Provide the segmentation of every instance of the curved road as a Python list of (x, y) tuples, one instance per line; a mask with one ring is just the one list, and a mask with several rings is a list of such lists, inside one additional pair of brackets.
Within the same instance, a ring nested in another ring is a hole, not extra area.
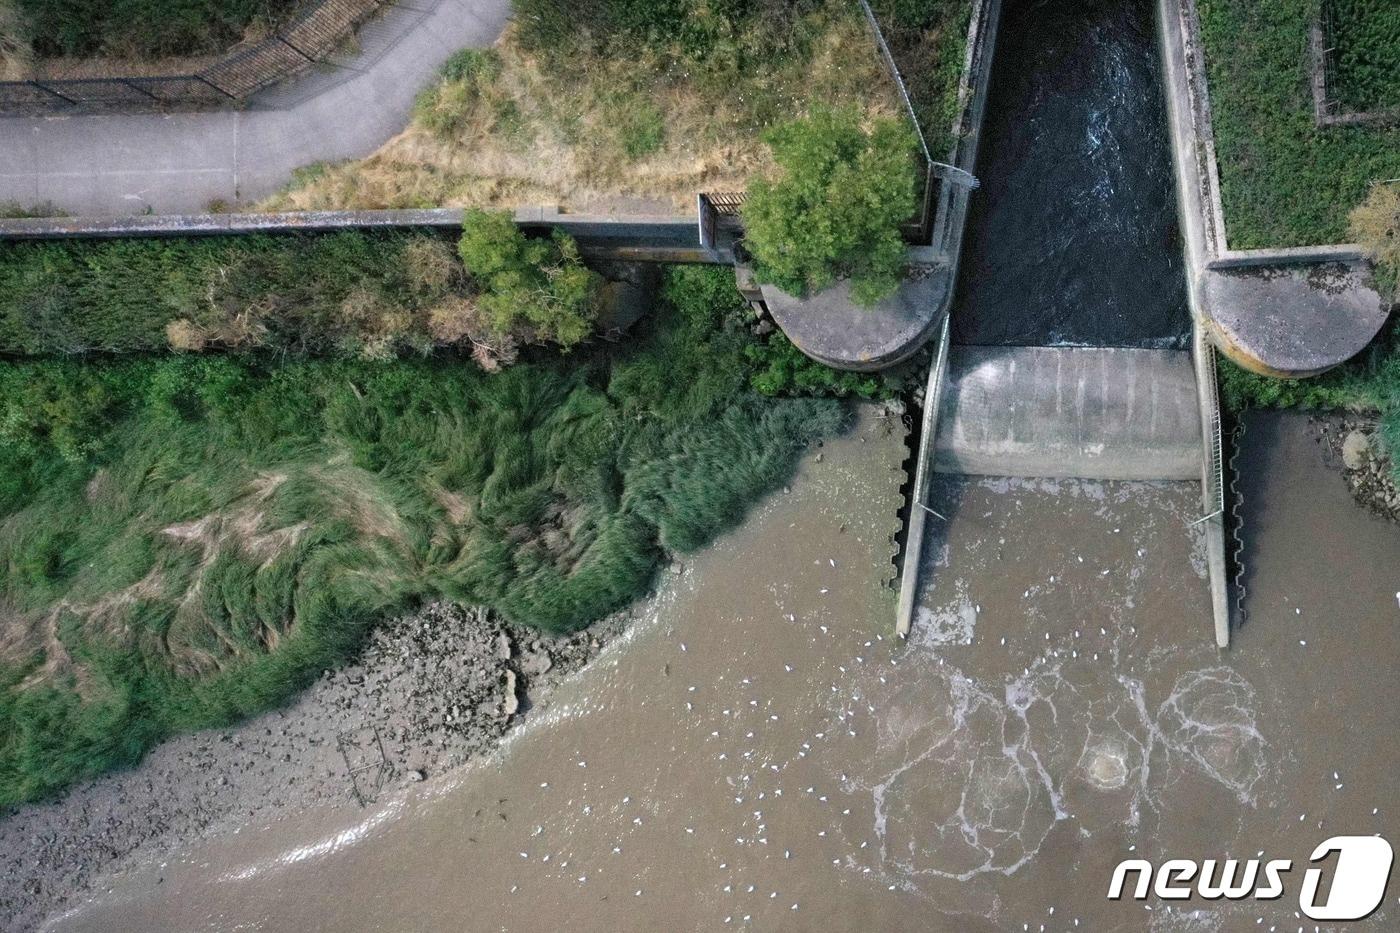
[(169, 114), (24, 117), (0, 119), (0, 204), (15, 203), (27, 207), (48, 202), (71, 215), (202, 212), (215, 199), (231, 203), (261, 199), (287, 184), (294, 169), (315, 162), (367, 156), (405, 126), (416, 94), (453, 52), (465, 47), (483, 47), (495, 42), (511, 15), (510, 0), (406, 0), (407, 5), (393, 6), (361, 31), (361, 51), (256, 96), (245, 111)]

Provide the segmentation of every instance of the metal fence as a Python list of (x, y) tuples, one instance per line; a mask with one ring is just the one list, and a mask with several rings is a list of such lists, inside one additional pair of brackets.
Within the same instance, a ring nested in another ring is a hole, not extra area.
[(388, 0), (320, 0), (271, 37), (251, 45), (234, 50), (214, 64), (196, 73), (174, 76), (50, 79), (0, 82), (0, 114), (17, 114), (84, 109), (124, 110), (173, 109), (205, 109), (240, 104), (259, 91), (292, 76), (327, 57)]
[(896, 87), (918, 141), (923, 161), (918, 213), (902, 227), (902, 234), (911, 242), (925, 244), (930, 239), (935, 209), (937, 186), (937, 167), (942, 164), (934, 158), (926, 139), (922, 125), (910, 94), (887, 42), (877, 17), (867, 0), (858, 0), (872, 34), (886, 71)]
[(1392, 107), (1369, 111), (1352, 111), (1337, 96), (1332, 77), (1337, 73), (1337, 57), (1338, 44), (1332, 19), (1332, 3), (1328, 0), (1320, 0), (1316, 16), (1309, 30), (1310, 85), (1313, 101), (1315, 122), (1320, 127), (1391, 124), (1400, 124), (1400, 107)]

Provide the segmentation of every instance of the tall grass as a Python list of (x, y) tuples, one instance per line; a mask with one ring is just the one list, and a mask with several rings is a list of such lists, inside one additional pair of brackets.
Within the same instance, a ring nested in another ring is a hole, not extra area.
[(429, 348), (427, 319), (435, 305), (467, 293), (465, 273), (448, 240), (429, 233), (339, 234), (284, 237), (263, 236), (95, 241), (13, 242), (0, 244), (0, 353), (29, 355), (149, 352), (167, 349), (172, 322), (184, 322), (195, 342), (237, 347), (256, 346), (284, 352), (374, 355), (388, 351)]
[(1335, 46), (1335, 73), (1332, 77), (1336, 94), (1348, 109), (1363, 111), (1400, 106), (1400, 8), (1389, 0), (1323, 0), (1330, 8), (1332, 31), (1331, 38)]
[(843, 411), (831, 400), (765, 398), (753, 392), (747, 333), (725, 324), (730, 295), (714, 291), (715, 273), (693, 270), (671, 275), (668, 301), (636, 342), (526, 361), (496, 376), (448, 359), (387, 364), (203, 356), (85, 363), (61, 361), (0, 363), (0, 804), (32, 799), (109, 768), (132, 764), (154, 743), (179, 731), (227, 723), (285, 701), (323, 670), (349, 658), (376, 620), (425, 598), (444, 597), (491, 606), (515, 622), (550, 630), (574, 629), (644, 593), (663, 554), (699, 547), (740, 519), (754, 499), (781, 482), (807, 444), (840, 428)]

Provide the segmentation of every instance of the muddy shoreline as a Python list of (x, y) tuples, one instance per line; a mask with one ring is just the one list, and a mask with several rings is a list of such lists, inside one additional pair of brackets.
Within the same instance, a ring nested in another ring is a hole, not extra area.
[(495, 748), (508, 731), (548, 704), (551, 690), (569, 674), (581, 668), (630, 623), (635, 611), (620, 613), (570, 636), (556, 637), (502, 624), (484, 610), (436, 603), (383, 625), (371, 638), (357, 663), (325, 674), (293, 703), (235, 727), (178, 737), (157, 747), (137, 768), (82, 784), (55, 800), (21, 807), (0, 817), (0, 915), (5, 931), (34, 930), (45, 918), (83, 898), (97, 878), (196, 841), (283, 818), (311, 806), (354, 811), (392, 788), (445, 773)]

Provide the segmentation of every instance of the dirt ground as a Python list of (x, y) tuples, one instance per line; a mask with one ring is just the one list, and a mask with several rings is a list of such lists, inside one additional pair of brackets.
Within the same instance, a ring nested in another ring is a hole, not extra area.
[(255, 822), (276, 820), (312, 805), (355, 811), (387, 789), (443, 773), (490, 749), (532, 710), (547, 706), (551, 689), (565, 676), (581, 667), (630, 622), (630, 614), (619, 614), (570, 637), (550, 637), (501, 624), (483, 611), (440, 603), (390, 623), (375, 633), (358, 664), (327, 673), (292, 705), (230, 729), (196, 733), (164, 743), (136, 769), (92, 781), (51, 802), (21, 808), (0, 818), (0, 924), (7, 931), (29, 930), (85, 893), (94, 878), (181, 845)]

